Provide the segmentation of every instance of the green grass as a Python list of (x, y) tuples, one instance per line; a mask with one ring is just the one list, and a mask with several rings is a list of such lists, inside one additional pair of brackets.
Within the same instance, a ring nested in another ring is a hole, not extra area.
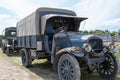
[[(45, 75), (55, 74), (55, 76), (57, 76), (56, 74), (52, 72), (52, 66), (49, 61), (47, 61), (47, 59), (42, 59), (42, 60), (35, 60), (35, 61), (33, 61), (33, 63), (32, 63), (34, 68), (30, 69), (32, 71), (38, 74), (39, 76), (42, 76), (45, 77)], [(103, 79), (96, 71), (91, 74), (89, 74), (87, 72), (84, 72), (84, 71), (81, 72), (81, 80), (107, 80), (107, 79)], [(120, 75), (118, 74), (117, 77), (114, 79), (113, 80), (120, 80)], [(46, 80), (48, 79), (48, 77), (44, 78)], [(44, 69), (39, 71), (39, 69)], [(51, 76), (49, 76), (49, 78), (51, 78)], [(35, 70), (34, 68), (36, 68)], [(57, 80), (56, 78), (55, 80)], [(45, 72), (45, 71), (47, 71)], [(50, 72), (48, 73), (48, 72)], [(49, 74), (49, 73), (51, 73)]]
[(115, 56), (120, 59), (120, 53), (115, 53)]
[[(120, 58), (120, 53), (115, 53), (115, 56), (118, 58)], [(120, 44), (117, 48), (120, 52)]]

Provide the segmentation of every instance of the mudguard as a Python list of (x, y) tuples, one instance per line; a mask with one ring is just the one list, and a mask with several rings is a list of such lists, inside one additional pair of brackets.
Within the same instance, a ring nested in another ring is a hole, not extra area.
[(84, 53), (82, 52), (77, 53), (75, 52), (71, 52), (73, 53), (69, 53), (75, 56), (76, 57), (84, 57)]
[(56, 55), (61, 54), (67, 54), (65, 53), (71, 54), (77, 57), (84, 57), (84, 53), (82, 52), (81, 48), (74, 46), (72, 47), (70, 47), (59, 50), (56, 54)]

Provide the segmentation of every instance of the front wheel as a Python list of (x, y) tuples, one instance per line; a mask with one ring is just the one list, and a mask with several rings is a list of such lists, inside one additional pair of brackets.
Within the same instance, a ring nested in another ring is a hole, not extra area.
[(106, 55), (105, 61), (99, 65), (99, 69), (98, 73), (104, 78), (111, 79), (115, 77), (117, 73), (118, 69), (118, 66), (116, 58), (112, 55), (114, 54), (108, 53), (108, 55)]
[(81, 73), (79, 64), (75, 57), (69, 54), (63, 54), (60, 58), (59, 62), (58, 63), (58, 72), (59, 80), (80, 80)]

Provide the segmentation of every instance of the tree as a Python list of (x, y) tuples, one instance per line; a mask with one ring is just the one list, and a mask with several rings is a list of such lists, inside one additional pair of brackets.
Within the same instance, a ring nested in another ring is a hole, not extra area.
[(105, 34), (111, 34), (111, 32), (107, 30), (105, 30)]
[(111, 36), (113, 36), (117, 35), (118, 32), (114, 31), (111, 33)]
[(86, 30), (84, 31), (83, 32), (83, 33), (88, 34), (88, 31)]
[(96, 29), (97, 30), (93, 30), (87, 31), (88, 30), (82, 31), (80, 31), (80, 32), (88, 34), (108, 34), (109, 36), (109, 34), (113, 36), (116, 35), (117, 35), (118, 32), (115, 31), (111, 32), (109, 30), (105, 30), (104, 32), (104, 30), (100, 30)]

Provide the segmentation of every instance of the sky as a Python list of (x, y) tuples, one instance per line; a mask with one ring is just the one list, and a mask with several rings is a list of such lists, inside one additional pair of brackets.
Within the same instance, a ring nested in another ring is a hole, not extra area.
[(80, 29), (81, 30), (92, 30), (99, 29), (103, 30), (118, 31), (120, 28), (120, 0), (0, 0), (0, 34), (2, 34), (2, 31), (7, 27), (12, 26), (16, 26), (16, 23), (22, 19), (26, 16), (35, 11), (37, 8), (42, 7), (46, 7), (59, 8), (72, 10), (76, 12), (77, 16), (84, 17), (88, 17), (88, 19), (87, 20), (82, 22)]

